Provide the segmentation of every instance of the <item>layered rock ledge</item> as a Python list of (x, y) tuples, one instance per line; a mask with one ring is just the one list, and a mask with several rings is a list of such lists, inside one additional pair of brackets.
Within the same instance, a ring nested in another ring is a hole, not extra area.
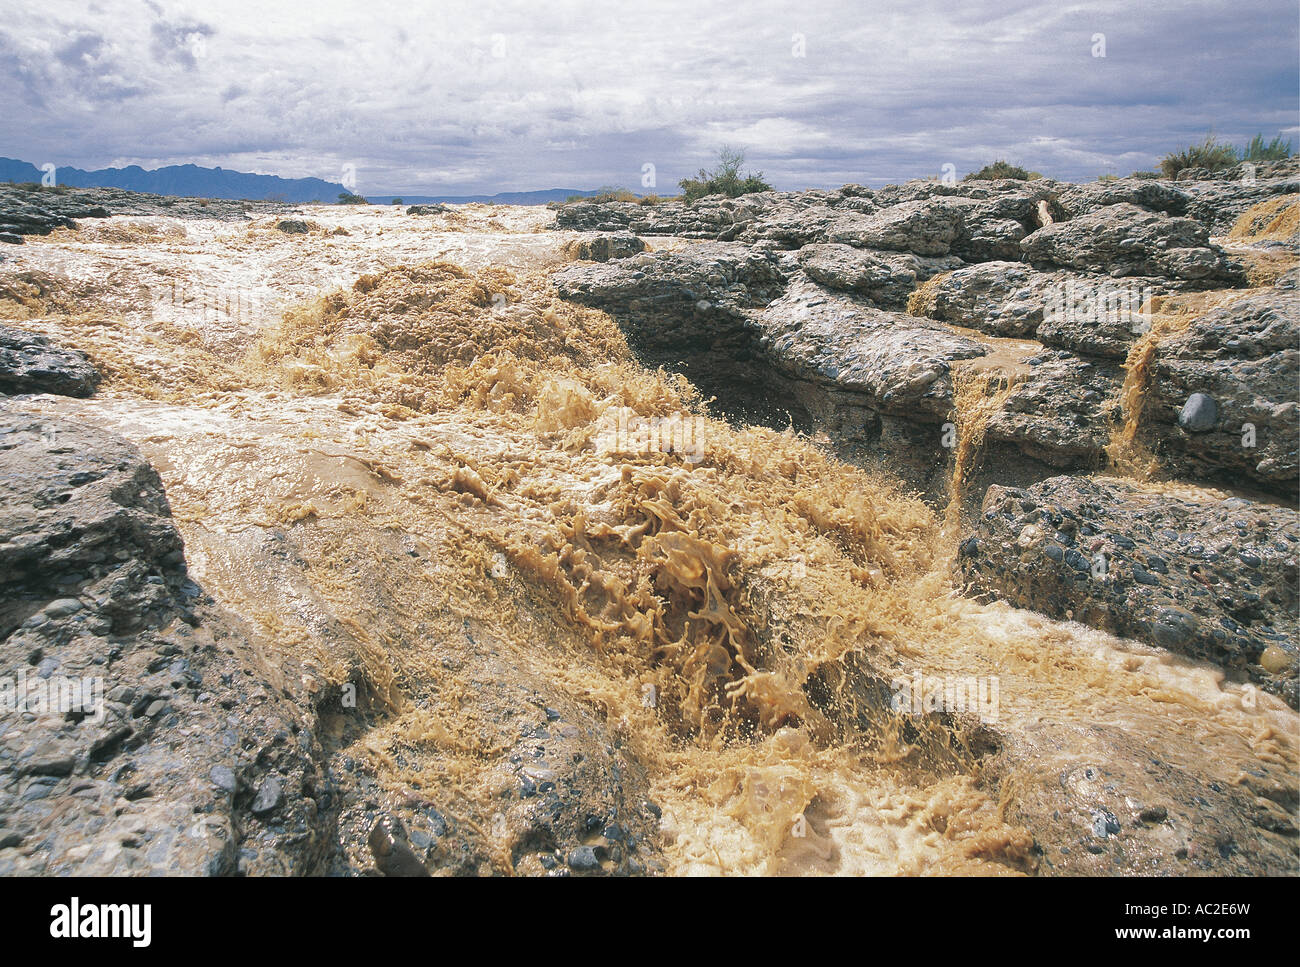
[[(1300, 474), (1300, 230), (1278, 235), (1279, 214), (1300, 203), (1300, 162), (1291, 159), (1212, 175), (1197, 172), (1177, 180), (1122, 179), (1077, 186), (1048, 180), (941, 183), (705, 198), (693, 204), (576, 203), (559, 208), (555, 224), (575, 231), (645, 235), (652, 250), (599, 265), (577, 263), (552, 277), (562, 297), (611, 312), (646, 362), (682, 371), (728, 416), (827, 434), (840, 455), (899, 474), (936, 502), (962, 501), (981, 556), (963, 559), (980, 590), (1053, 615), (1064, 615), (1214, 662), (1296, 701), (1295, 627), (1282, 618), (1288, 600), (1294, 609), (1295, 559), (1284, 555), (1269, 578), (1254, 572), (1210, 578), (1200, 560), (1192, 577), (1134, 578), (1121, 552), (1110, 580), (1095, 587), (1067, 562), (1030, 581), (1013, 560), (1019, 536), (997, 530), (1002, 511), (978, 512), (989, 485), (989, 500), (1052, 503), (1051, 487), (1070, 494), (1100, 485), (1059, 475), (1122, 471), (1225, 488), (1246, 508), (1207, 493), (1162, 505), (1168, 529), (1202, 550), (1221, 541), (1229, 519), (1259, 519), (1274, 541), (1290, 546)], [(1140, 521), (1147, 499), (1120, 481), (1095, 493), (1097, 512)], [(1190, 615), (1173, 634), (1155, 613), (1176, 606)], [(1208, 606), (1205, 579), (1242, 600)], [(1267, 614), (1258, 612), (1259, 580), (1274, 588)], [(1158, 560), (1177, 554), (1162, 546), (1149, 551)], [(687, 240), (661, 250), (664, 235)], [(957, 472), (965, 491), (950, 493)], [(1121, 587), (1141, 595), (1126, 604)]]

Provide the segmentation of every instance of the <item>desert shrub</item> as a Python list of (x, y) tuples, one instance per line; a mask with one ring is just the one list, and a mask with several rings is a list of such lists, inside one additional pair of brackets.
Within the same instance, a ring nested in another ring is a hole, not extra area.
[(1249, 162), (1281, 160), (1290, 157), (1292, 152), (1292, 145), (1290, 141), (1283, 142), (1280, 136), (1266, 143), (1261, 134), (1257, 134), (1240, 153), (1240, 160)]
[(683, 198), (688, 204), (710, 194), (721, 194), (732, 198), (751, 193), (774, 190), (764, 181), (762, 172), (748, 172), (743, 178), (740, 173), (744, 160), (744, 152), (724, 146), (719, 151), (719, 163), (713, 170), (701, 169), (695, 179), (682, 179), (679, 184), (683, 191)]
[(1161, 173), (1167, 178), (1174, 178), (1183, 170), (1193, 168), (1202, 168), (1212, 172), (1226, 169), (1235, 165), (1239, 161), (1236, 149), (1228, 143), (1219, 141), (1211, 133), (1202, 143), (1191, 145), (1180, 151), (1169, 153), (1160, 162)]
[(369, 205), (368, 200), (359, 195), (344, 191), (339, 193), (337, 204), (344, 205)]
[(36, 182), (8, 182), (13, 187), (27, 192), (36, 191), (63, 195), (72, 190), (70, 186), (62, 184), (58, 184), (51, 186), (46, 186)]
[(1037, 179), (1042, 177), (1040, 173), (1026, 170), (1025, 168), (1011, 164), (1004, 160), (998, 160), (975, 172), (969, 173), (963, 177), (963, 181), (1010, 179), (1029, 181)]
[(391, 204), (396, 206), (400, 206), (404, 204), (403, 198), (398, 197), (392, 198)]
[(640, 202), (640, 198), (628, 189), (620, 187), (608, 186), (600, 186), (593, 195), (575, 195), (567, 198), (565, 204), (592, 202), (604, 203), (613, 202), (619, 202), (636, 203)]

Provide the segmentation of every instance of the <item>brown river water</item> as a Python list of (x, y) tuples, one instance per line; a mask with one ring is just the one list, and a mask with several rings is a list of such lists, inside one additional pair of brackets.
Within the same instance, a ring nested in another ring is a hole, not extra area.
[[(666, 873), (992, 874), (1191, 871), (1205, 843), (1239, 835), (1237, 813), (1254, 810), (1294, 823), (1300, 718), (1273, 696), (1227, 681), (1218, 669), (1067, 622), (962, 597), (953, 579), (954, 527), (886, 476), (842, 463), (806, 436), (715, 421), (686, 381), (640, 367), (608, 316), (556, 300), (545, 275), (569, 260), (544, 208), (465, 206), (449, 216), (407, 217), (400, 209), (307, 207), (311, 235), (283, 235), (269, 218), (244, 224), (117, 217), (27, 241), (0, 270), (0, 315), (89, 352), (107, 379), (91, 400), (33, 396), (23, 406), (101, 424), (133, 440), (162, 474), (195, 581), (253, 628), (268, 654), (294, 654), (327, 685), (361, 665), (382, 715), (372, 728), (343, 738), (390, 792), (454, 790), (467, 815), (495, 792), (481, 765), (492, 753), (472, 670), (443, 660), (436, 642), (473, 622), (500, 643), (502, 668), (525, 670), (598, 712), (646, 773), (650, 795), (660, 806)], [(1121, 863), (1083, 848), (1102, 810), (1130, 828), (1155, 805), (1168, 810)], [(973, 683), (979, 703), (943, 720), (910, 715), (931, 683)], [(1258, 832), (1252, 871), (1296, 872), (1295, 833)], [(267, 535), (294, 536), (293, 580), (268, 557)], [(895, 715), (869, 697), (882, 686), (905, 706)]]

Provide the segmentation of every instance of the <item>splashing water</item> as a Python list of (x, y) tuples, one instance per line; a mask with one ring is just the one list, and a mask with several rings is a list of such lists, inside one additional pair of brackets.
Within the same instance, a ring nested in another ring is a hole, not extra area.
[[(1249, 696), (1215, 669), (1078, 626), (960, 596), (950, 574), (944, 531), (972, 470), (988, 420), (1017, 382), (1015, 366), (965, 365), (952, 373), (958, 430), (950, 507), (940, 515), (882, 476), (841, 463), (796, 434), (715, 421), (685, 380), (639, 366), (608, 316), (558, 301), (545, 280), (568, 237), (542, 232), (543, 210), (467, 209), (435, 228), (389, 211), (312, 210), (322, 229), (307, 238), (284, 238), (263, 222), (245, 228), (186, 222), (186, 232), (83, 237), (68, 233), (32, 244), (52, 282), (46, 295), (24, 291), (24, 324), (87, 350), (110, 378), (93, 400), (37, 398), (28, 405), (104, 423), (136, 441), (163, 475), (196, 580), (254, 627), (268, 652), (304, 655), (328, 687), (363, 674), (377, 713), (373, 726), (338, 740), (370, 766), (385, 793), (441, 796), (489, 834), (495, 746), (471, 696), (481, 683), (439, 646), (473, 623), (501, 643), (496, 675), (534, 674), (599, 713), (645, 774), (662, 809), (663, 859), (670, 873), (1016, 873), (1121, 869), (1077, 846), (1107, 794), (1079, 771), (1099, 767), (1132, 796), (1169, 796), (1173, 808), (1195, 798), (1173, 780), (1153, 793), (1147, 759), (1285, 811), (1296, 765), (1297, 715), (1267, 695)], [(152, 319), (121, 298), (162, 269), (276, 308), (213, 318), (152, 303)], [(998, 700), (992, 722), (960, 709), (915, 710), (898, 699), (902, 682), (996, 680)], [(1183, 829), (1161, 832), (1141, 859), (1160, 864), (1197, 844)], [(1294, 847), (1279, 833), (1255, 851), (1273, 869), (1294, 869)], [(1151, 350), (1129, 357), (1134, 437)], [(290, 534), (297, 563), (275, 566), (266, 544)], [(1205, 806), (1210, 819), (1230, 822), (1236, 800)], [(338, 288), (324, 278), (323, 262), (350, 281)], [(78, 280), (76, 297), (59, 303), (57, 287)], [(113, 285), (90, 283), (111, 264)], [(649, 421), (664, 431), (628, 436)]]

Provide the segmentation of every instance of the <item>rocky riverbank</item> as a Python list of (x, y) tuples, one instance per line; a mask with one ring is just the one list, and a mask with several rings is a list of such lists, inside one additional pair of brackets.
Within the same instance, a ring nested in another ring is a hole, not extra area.
[[(26, 708), (0, 712), (0, 873), (432, 875), (706, 873), (1278, 874), (1296, 871), (1295, 512), (1285, 485), (1295, 466), (1293, 258), (1293, 170), (1259, 170), (1257, 182), (912, 185), (704, 200), (695, 206), (450, 207), (430, 211), (330, 206), (178, 217), (146, 208), (27, 237), (0, 266), (0, 685), (24, 683)], [(1087, 304), (1106, 283), (1141, 290), (1119, 323)], [(90, 707), (55, 708), (47, 698), (79, 682)]]
[[(618, 319), (645, 360), (686, 373), (730, 417), (825, 433), (842, 456), (908, 481), (937, 504), (963, 510), (968, 528), (966, 567), (977, 589), (1028, 607), (1213, 660), (1297, 702), (1295, 506), (1299, 467), (1300, 279), (1300, 166), (1293, 160), (1213, 177), (1197, 171), (1179, 181), (1117, 180), (1081, 185), (1035, 181), (912, 182), (902, 186), (707, 198), (691, 206), (580, 202), (559, 209), (559, 226), (597, 232), (632, 231), (660, 250), (557, 272), (555, 283), (563, 297), (607, 310)], [(1119, 565), (1097, 579), (1073, 543), (1052, 544), (1046, 524), (1047, 546), (1080, 560), (1031, 560), (1017, 540), (1030, 518), (1061, 516), (1037, 509), (1043, 487), (1087, 490), (1104, 521), (1083, 524), (1083, 537), (1122, 542), (1103, 551)], [(1260, 574), (1236, 554), (1219, 510), (1227, 495), (1164, 501), (1142, 481), (1179, 481), (1243, 491), (1235, 498), (1272, 562), (1269, 615), (1258, 611)], [(1124, 551), (1148, 534), (1178, 534), (1179, 550), (1152, 548), (1151, 558), (1180, 562), (1164, 572), (1129, 574)], [(1176, 635), (1150, 616), (1172, 600), (1218, 601)], [(1117, 469), (1138, 481), (1097, 488), (1085, 477), (1061, 477)], [(1010, 486), (1029, 510), (1003, 513), (1012, 500), (990, 485)], [(696, 240), (686, 246), (665, 244), (667, 236)]]
[(115, 215), (146, 216), (164, 216), (181, 219), (241, 220), (287, 210), (291, 207), (283, 203), (263, 201), (187, 198), (140, 193), (114, 188), (76, 188), (0, 183), (0, 243), (23, 244), (23, 236), (46, 235), (57, 228), (75, 229), (77, 220), (102, 219)]

